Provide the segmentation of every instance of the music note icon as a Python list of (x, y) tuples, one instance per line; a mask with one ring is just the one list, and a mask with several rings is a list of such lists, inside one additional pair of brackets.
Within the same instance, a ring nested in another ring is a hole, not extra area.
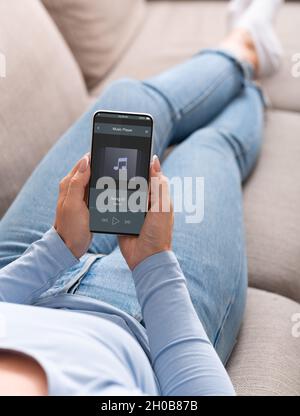
[(127, 170), (127, 164), (128, 158), (126, 157), (123, 158), (122, 157), (118, 158), (118, 160), (117, 165), (112, 168), (116, 171), (121, 170)]

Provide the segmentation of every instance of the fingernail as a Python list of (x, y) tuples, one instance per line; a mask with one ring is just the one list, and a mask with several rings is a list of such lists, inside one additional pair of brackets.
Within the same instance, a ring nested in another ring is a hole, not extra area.
[(79, 165), (78, 171), (82, 173), (84, 173), (86, 170), (88, 166), (89, 162), (87, 155), (85, 155), (82, 159)]
[(153, 165), (155, 171), (158, 172), (160, 171), (160, 162), (158, 156), (155, 154), (152, 159)]

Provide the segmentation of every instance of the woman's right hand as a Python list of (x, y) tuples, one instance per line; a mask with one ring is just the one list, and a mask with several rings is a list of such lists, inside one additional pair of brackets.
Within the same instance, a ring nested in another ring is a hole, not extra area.
[(150, 170), (150, 193), (149, 197), (150, 205), (149, 210), (146, 216), (145, 221), (139, 236), (119, 236), (119, 245), (122, 253), (130, 269), (133, 270), (138, 264), (151, 255), (164, 251), (171, 250), (172, 242), (172, 237), (174, 217), (172, 204), (170, 198), (168, 180), (162, 173), (158, 157), (154, 155)]
[(87, 250), (90, 244), (92, 236), (89, 227), (89, 212), (86, 201), (86, 193), (90, 176), (90, 157), (87, 153), (74, 167), (70, 173), (61, 180), (54, 227), (73, 255), (79, 259)]

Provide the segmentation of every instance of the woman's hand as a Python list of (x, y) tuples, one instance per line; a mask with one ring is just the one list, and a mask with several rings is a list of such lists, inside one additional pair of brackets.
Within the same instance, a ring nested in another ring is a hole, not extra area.
[(140, 234), (138, 237), (132, 236), (119, 236), (119, 245), (122, 253), (131, 271), (141, 262), (148, 257), (154, 254), (171, 249), (173, 225), (173, 209), (170, 198), (167, 178), (162, 173), (160, 167), (160, 163), (156, 155), (154, 156), (150, 171), (151, 184), (150, 185), (150, 208), (146, 216), (145, 221)]
[(56, 216), (54, 227), (59, 235), (76, 258), (80, 258), (87, 250), (91, 241), (92, 235), (89, 229), (89, 212), (86, 201), (86, 191), (90, 176), (90, 161), (89, 154), (86, 154), (75, 166), (71, 172), (60, 182), (59, 196), (57, 205)]

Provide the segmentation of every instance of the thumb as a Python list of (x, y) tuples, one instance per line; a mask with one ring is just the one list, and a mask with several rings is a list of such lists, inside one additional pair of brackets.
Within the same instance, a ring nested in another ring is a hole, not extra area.
[(150, 212), (159, 212), (161, 209), (162, 203), (166, 193), (164, 182), (165, 182), (161, 169), (160, 161), (156, 155), (154, 155), (152, 161), (150, 172), (151, 181), (150, 184)]
[(69, 187), (68, 196), (78, 199), (83, 200), (85, 195), (85, 190), (90, 178), (90, 163), (89, 156), (85, 155), (80, 161), (78, 165), (78, 169), (77, 170), (71, 179)]
[(151, 177), (156, 176), (161, 172), (161, 167), (159, 159), (157, 155), (153, 155), (152, 161), (151, 165), (150, 174)]

